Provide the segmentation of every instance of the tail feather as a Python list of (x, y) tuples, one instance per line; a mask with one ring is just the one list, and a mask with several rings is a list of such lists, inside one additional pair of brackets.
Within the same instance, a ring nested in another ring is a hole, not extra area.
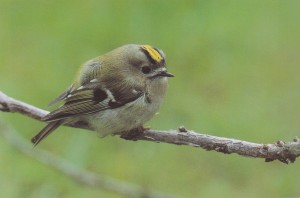
[(62, 123), (61, 119), (60, 121), (56, 121), (52, 122), (47, 125), (36, 135), (31, 139), (31, 141), (34, 145), (35, 147), (38, 144), (51, 133), (62, 124)]

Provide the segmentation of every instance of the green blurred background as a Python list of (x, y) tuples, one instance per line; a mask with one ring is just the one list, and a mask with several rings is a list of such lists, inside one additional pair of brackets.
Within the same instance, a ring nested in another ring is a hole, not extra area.
[[(8, 95), (45, 109), (47, 104), (65, 89), (72, 81), (79, 65), (87, 60), (127, 43), (149, 44), (165, 50), (169, 71), (175, 74), (176, 78), (170, 79), (169, 93), (159, 114), (146, 125), (156, 129), (174, 129), (181, 125), (198, 132), (262, 143), (271, 143), (280, 140), (290, 141), (299, 134), (300, 100), (299, 84), (300, 58), (300, 1), (128, 1), (26, 1), (0, 0), (0, 90)], [(142, 142), (125, 141), (116, 137), (99, 138), (94, 134), (82, 130), (62, 127), (35, 149), (45, 149), (73, 163), (79, 167), (125, 181), (142, 185), (148, 188), (184, 197), (300, 197), (300, 160), (288, 166), (278, 162), (266, 163), (261, 159), (254, 159), (205, 151), (190, 147)], [(0, 137), (0, 197), (108, 197), (117, 198), (121, 196), (98, 189), (82, 186), (68, 178), (30, 158), (19, 153)], [(44, 124), (18, 114), (10, 114), (0, 113), (0, 118), (12, 125), (28, 140), (44, 126)]]

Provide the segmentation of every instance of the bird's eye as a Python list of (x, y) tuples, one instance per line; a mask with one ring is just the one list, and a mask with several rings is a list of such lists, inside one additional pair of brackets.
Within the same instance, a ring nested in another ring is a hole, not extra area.
[(145, 74), (149, 74), (151, 72), (151, 68), (149, 66), (146, 66), (142, 67), (141, 71)]

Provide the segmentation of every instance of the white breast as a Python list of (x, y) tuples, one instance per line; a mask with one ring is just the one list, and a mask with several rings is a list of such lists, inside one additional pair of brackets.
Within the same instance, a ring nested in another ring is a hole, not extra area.
[[(154, 82), (155, 84), (150, 85), (148, 88), (148, 94), (143, 96), (138, 99), (123, 106), (118, 108), (105, 110), (98, 113), (92, 115), (88, 115), (84, 117), (97, 132), (101, 136), (106, 136), (106, 135), (130, 130), (142, 126), (146, 122), (153, 117), (158, 110), (161, 104), (166, 93), (167, 85), (167, 78), (162, 78)], [(146, 98), (147, 96), (149, 99), (148, 101)]]

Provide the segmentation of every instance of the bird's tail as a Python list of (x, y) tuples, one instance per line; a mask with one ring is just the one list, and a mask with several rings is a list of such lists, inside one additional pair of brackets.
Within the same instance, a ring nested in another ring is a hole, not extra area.
[(51, 133), (62, 124), (62, 122), (64, 121), (61, 120), (57, 121), (51, 122), (47, 125), (36, 135), (31, 139), (31, 141), (34, 145), (35, 147), (38, 144)]

